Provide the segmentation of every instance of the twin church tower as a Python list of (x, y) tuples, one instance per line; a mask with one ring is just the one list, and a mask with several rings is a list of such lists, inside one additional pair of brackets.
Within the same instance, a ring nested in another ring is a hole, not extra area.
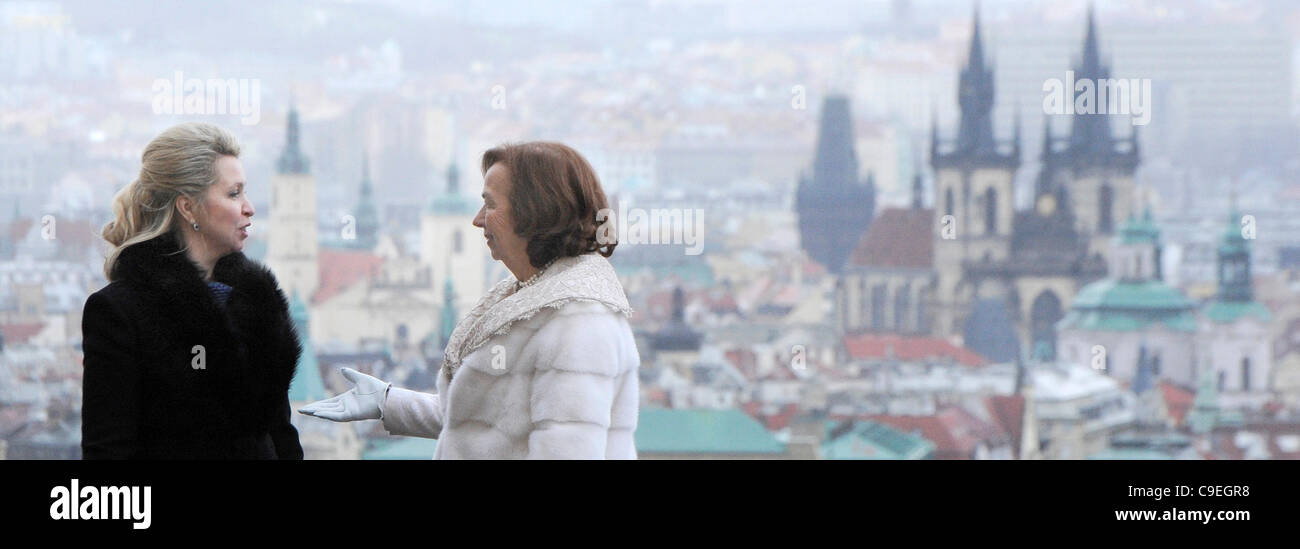
[[(802, 245), (810, 256), (838, 275), (837, 308), (840, 326), (845, 332), (880, 331), (963, 338), (965, 344), (998, 360), (1014, 359), (1015, 346), (1005, 344), (1012, 338), (1046, 357), (1055, 356), (1055, 326), (1080, 288), (1107, 275), (1105, 258), (1120, 221), (1135, 213), (1134, 173), (1140, 161), (1136, 134), (1115, 137), (1106, 114), (1075, 114), (1068, 136), (1055, 136), (1049, 119), (1046, 123), (1032, 208), (1016, 211), (1014, 182), (1023, 157), (1018, 112), (1011, 139), (997, 139), (993, 122), (995, 91), (994, 69), (985, 52), (979, 17), (976, 11), (967, 60), (959, 75), (960, 118), (955, 137), (942, 137), (936, 120), (931, 129), (929, 154), (933, 175), (933, 208), (924, 208), (921, 176), (915, 176), (911, 208), (887, 208), (875, 215), (872, 181), (861, 184), (840, 173), (842, 165), (855, 167), (851, 131), (831, 131), (826, 128), (851, 127), (845, 97), (826, 98), (812, 179), (799, 182), (798, 205)], [(1090, 9), (1081, 57), (1073, 68), (1077, 78), (1109, 79), (1109, 67), (1102, 63), (1094, 17)]]

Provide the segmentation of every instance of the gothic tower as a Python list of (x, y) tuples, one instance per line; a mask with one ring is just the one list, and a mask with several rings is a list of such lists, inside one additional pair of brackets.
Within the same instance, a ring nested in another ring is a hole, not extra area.
[(271, 227), (268, 239), (267, 264), (275, 274), (285, 294), (296, 293), (309, 301), (319, 285), (317, 207), (315, 178), (310, 172), (309, 160), (303, 152), (300, 143), (299, 117), (296, 108), (291, 107), (288, 116), (285, 146), (278, 160), (276, 173), (271, 178), (272, 194), (270, 216)]
[(854, 150), (853, 124), (847, 96), (831, 95), (824, 100), (821, 117), (811, 180), (801, 175), (796, 196), (796, 210), (799, 220), (801, 245), (810, 258), (820, 263), (833, 273), (840, 273), (848, 257), (871, 222), (875, 208), (875, 191), (873, 179), (869, 176), (866, 181), (859, 181), (858, 164)]
[(931, 164), (935, 173), (935, 233), (934, 260), (939, 279), (934, 305), (936, 334), (949, 335), (961, 332), (960, 319), (965, 317), (970, 301), (977, 297), (973, 288), (961, 288), (962, 262), (979, 260), (1000, 261), (1007, 259), (1014, 215), (1014, 176), (1020, 165), (1019, 116), (1010, 143), (998, 143), (993, 132), (993, 108), (995, 97), (993, 65), (985, 57), (978, 10), (975, 11), (967, 64), (960, 72), (958, 98), (961, 113), (956, 139), (948, 143), (940, 140), (937, 119), (932, 121), (931, 138)]
[[(1067, 90), (1066, 100), (1075, 104), (1076, 113), (1069, 116), (1071, 126), (1069, 136), (1059, 139), (1066, 144), (1062, 151), (1055, 150), (1056, 137), (1046, 134), (1041, 180), (1051, 185), (1064, 186), (1082, 233), (1089, 239), (1089, 251), (1106, 255), (1121, 220), (1137, 213), (1133, 206), (1135, 202), (1134, 173), (1140, 161), (1136, 126), (1126, 138), (1115, 138), (1111, 124), (1114, 119), (1129, 120), (1127, 115), (1114, 115), (1099, 111), (1103, 105), (1101, 96), (1094, 99), (1091, 113), (1077, 112), (1083, 97), (1076, 98), (1074, 90)], [(1103, 94), (1100, 84), (1111, 79), (1110, 67), (1102, 60), (1095, 16), (1090, 5), (1081, 56), (1073, 68), (1075, 81)], [(1108, 112), (1113, 102), (1108, 96), (1105, 107)]]
[(355, 239), (351, 243), (351, 247), (364, 250), (371, 250), (376, 246), (379, 229), (379, 218), (372, 194), (372, 185), (368, 163), (368, 154), (363, 152), (362, 176), (359, 200), (355, 210)]

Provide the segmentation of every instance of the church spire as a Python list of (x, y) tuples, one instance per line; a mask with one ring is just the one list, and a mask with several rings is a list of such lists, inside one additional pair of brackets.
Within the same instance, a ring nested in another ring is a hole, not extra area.
[(812, 168), (812, 180), (801, 178), (796, 191), (796, 209), (798, 216), (801, 246), (813, 260), (817, 261), (833, 273), (841, 272), (851, 251), (873, 219), (875, 204), (875, 187), (870, 177), (864, 182), (859, 177), (859, 165), (854, 148), (853, 119), (850, 112), (849, 97), (833, 93), (824, 98)]
[(1251, 254), (1248, 241), (1242, 235), (1241, 218), (1237, 203), (1236, 183), (1234, 178), (1229, 199), (1230, 205), (1227, 224), (1217, 251), (1218, 300), (1229, 302), (1247, 302), (1253, 299), (1251, 267)]
[(1092, 3), (1089, 3), (1088, 8), (1087, 19), (1081, 68), (1085, 70), (1085, 73), (1102, 69), (1096, 28), (1095, 15), (1095, 9)]
[(309, 160), (301, 149), (300, 139), (299, 116), (295, 105), (291, 104), (287, 119), (286, 140), (284, 148), (278, 160), (278, 174), (309, 174)]
[[(1110, 125), (1110, 116), (1104, 112), (1095, 112), (1091, 114), (1079, 113), (1072, 117), (1073, 122), (1070, 139), (1070, 145), (1072, 150), (1087, 156), (1109, 156), (1114, 153), (1115, 144)], [(1095, 91), (1098, 84), (1110, 78), (1110, 68), (1102, 64), (1094, 7), (1089, 4), (1086, 28), (1082, 53), (1079, 63), (1075, 68), (1075, 81), (1091, 80)], [(1102, 106), (1094, 100), (1093, 105), (1094, 110)]]
[(961, 117), (958, 136), (957, 150), (971, 154), (996, 154), (991, 114), (994, 100), (994, 83), (992, 67), (986, 63), (982, 41), (978, 3), (974, 10), (972, 35), (967, 65), (961, 70), (958, 99), (961, 110)]
[(374, 203), (372, 186), (368, 161), (368, 154), (363, 148), (362, 155), (362, 176), (359, 199), (356, 209), (355, 224), (355, 247), (368, 250), (373, 248), (377, 244), (379, 225), (378, 211)]
[(448, 166), (446, 174), (447, 186), (447, 194), (459, 194), (459, 170), (454, 158), (452, 158)]
[(984, 64), (984, 60), (982, 42), (980, 34), (980, 26), (979, 5), (976, 1), (973, 14), (973, 27), (972, 38), (968, 54), (968, 67), (973, 67), (983, 68)]

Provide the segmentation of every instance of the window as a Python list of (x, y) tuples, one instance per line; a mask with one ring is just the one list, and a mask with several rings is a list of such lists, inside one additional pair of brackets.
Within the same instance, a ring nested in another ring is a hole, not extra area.
[(1241, 364), (1241, 385), (1243, 391), (1251, 391), (1250, 365), (1250, 361), (1249, 357), (1243, 357)]
[(894, 320), (895, 330), (899, 332), (904, 332), (906, 328), (907, 313), (910, 308), (909, 287), (905, 285), (896, 289), (894, 310)]
[(886, 288), (884, 284), (877, 284), (872, 288), (871, 301), (872, 329), (878, 331), (885, 329), (885, 323), (884, 308), (886, 301)]
[(997, 212), (997, 195), (996, 190), (990, 187), (985, 191), (984, 196), (985, 234), (996, 234), (997, 230), (996, 226)]
[(948, 215), (953, 215), (954, 207), (954, 202), (953, 191), (951, 188), (947, 188), (945, 195), (945, 213)]
[(925, 299), (918, 299), (916, 306), (916, 331), (919, 333), (924, 333), (928, 331), (928, 324), (926, 318)]
[(462, 253), (462, 231), (458, 229), (453, 232), (453, 240), (452, 244), (453, 252), (457, 254)]
[(1105, 182), (1099, 190), (1098, 205), (1098, 231), (1104, 234), (1108, 234), (1112, 232), (1113, 220), (1112, 212), (1113, 208), (1113, 189), (1109, 182)]

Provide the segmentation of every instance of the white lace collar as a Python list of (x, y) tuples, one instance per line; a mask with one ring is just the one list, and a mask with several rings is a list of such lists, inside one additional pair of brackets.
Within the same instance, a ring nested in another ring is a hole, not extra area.
[(444, 351), (443, 372), (449, 382), (465, 356), (469, 355), (495, 336), (508, 333), (513, 323), (531, 318), (545, 308), (559, 308), (571, 302), (580, 300), (598, 302), (628, 317), (632, 311), (613, 267), (606, 258), (595, 253), (557, 259), (531, 285), (515, 291), (517, 280), (512, 275), (497, 283), (456, 326)]

